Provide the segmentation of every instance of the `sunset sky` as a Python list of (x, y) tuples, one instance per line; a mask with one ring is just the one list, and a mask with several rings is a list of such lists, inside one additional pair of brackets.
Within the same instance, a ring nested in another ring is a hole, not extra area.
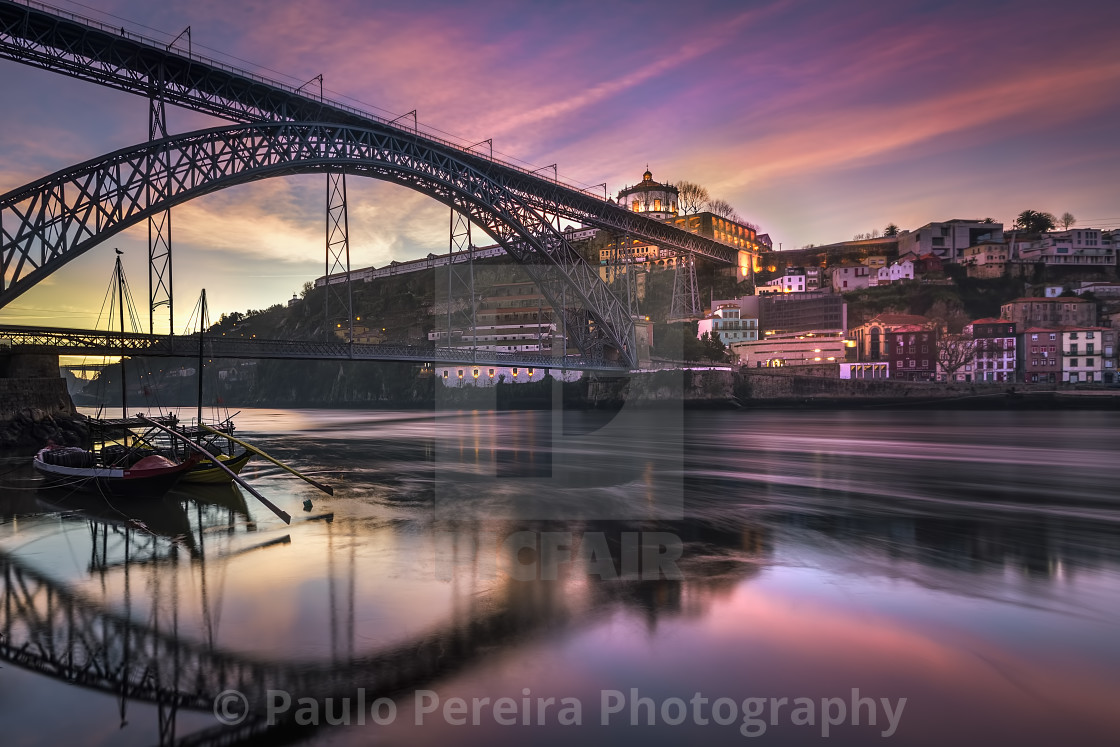
[[(785, 249), (844, 240), (893, 222), (909, 230), (938, 219), (991, 217), (1009, 224), (1022, 209), (1073, 213), (1084, 227), (1120, 227), (1120, 3), (1083, 0), (940, 1), (610, 2), (385, 2), (366, 0), (89, 0), (83, 3), (52, 0), (57, 7), (166, 41), (190, 24), (194, 51), (298, 85), (322, 72), (329, 97), (354, 99), (373, 112), (394, 116), (416, 108), (423, 123), (471, 141), (493, 138), (496, 151), (534, 166), (558, 163), (562, 177), (589, 185), (606, 181), (611, 194), (639, 180), (647, 164), (657, 181), (695, 180), (729, 203)], [(213, 314), (279, 304), (324, 271), (325, 177), (307, 176), (238, 187), (189, 203), (173, 211), (177, 327), (182, 327), (201, 287), (207, 287)], [(56, 170), (146, 139), (147, 100), (0, 60), (0, 191), (10, 190)], [(446, 207), (399, 187), (352, 177), (349, 186), (352, 266), (361, 268), (448, 250)], [(81, 257), (0, 312), (0, 322), (89, 327), (98, 313), (110, 275), (113, 245), (125, 251), (130, 282), (139, 306), (147, 299), (146, 227), (139, 226)], [(218, 122), (175, 108), (168, 113), (172, 131), (187, 131)]]

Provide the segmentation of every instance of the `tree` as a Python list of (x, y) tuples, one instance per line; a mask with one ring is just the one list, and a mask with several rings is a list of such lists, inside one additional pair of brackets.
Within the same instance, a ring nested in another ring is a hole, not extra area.
[(1040, 233), (1052, 230), (1055, 226), (1055, 220), (1053, 215), (1048, 213), (1031, 210), (1025, 210), (1016, 218), (1015, 227), (1029, 233)]
[(708, 200), (708, 209), (714, 214), (732, 221), (741, 222), (742, 219), (732, 205), (723, 199)]
[(307, 281), (303, 284), (300, 295), (304, 300), (313, 289), (315, 287), (311, 281)]
[(945, 375), (947, 380), (952, 380), (960, 369), (975, 360), (976, 350), (973, 338), (969, 335), (961, 334), (944, 333), (937, 335), (936, 344), (938, 367)]
[(1060, 224), (1064, 230), (1067, 230), (1076, 223), (1076, 218), (1068, 211), (1063, 214), (1059, 220)]
[(726, 362), (728, 353), (727, 348), (720, 338), (710, 332), (706, 332), (698, 338), (701, 345), (701, 357), (714, 362)]
[(888, 224), (885, 228), (883, 232), (883, 237), (896, 237), (900, 230), (898, 226), (892, 222)]
[(678, 206), (680, 214), (685, 215), (699, 212), (710, 199), (710, 195), (705, 187), (689, 181), (680, 181), (675, 186), (678, 191)]

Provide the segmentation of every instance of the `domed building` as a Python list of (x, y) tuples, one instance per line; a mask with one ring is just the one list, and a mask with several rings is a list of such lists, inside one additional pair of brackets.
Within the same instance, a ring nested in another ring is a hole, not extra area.
[(678, 189), (670, 184), (664, 184), (653, 181), (652, 174), (647, 167), (642, 180), (639, 184), (622, 189), (618, 194), (617, 201), (618, 205), (636, 212), (646, 213), (650, 218), (662, 220), (670, 220), (677, 215)]

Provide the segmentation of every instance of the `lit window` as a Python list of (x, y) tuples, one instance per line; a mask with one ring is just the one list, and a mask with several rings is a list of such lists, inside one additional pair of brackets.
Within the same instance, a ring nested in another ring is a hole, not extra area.
[(637, 212), (641, 211), (640, 210), (640, 204), (638, 200), (634, 200), (632, 203), (632, 211)]

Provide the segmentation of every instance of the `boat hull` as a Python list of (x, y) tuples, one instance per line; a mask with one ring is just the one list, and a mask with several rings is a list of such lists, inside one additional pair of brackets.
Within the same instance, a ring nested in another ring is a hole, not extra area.
[(45, 449), (36, 454), (33, 461), (34, 468), (45, 477), (45, 486), (91, 491), (115, 497), (139, 498), (163, 496), (190, 469), (197, 464), (197, 458), (182, 463), (152, 468), (125, 468), (98, 466), (68, 466), (49, 463), (43, 455), (49, 450)]
[[(182, 477), (181, 481), (186, 484), (227, 484), (232, 482), (232, 477), (222, 469), (215, 465), (211, 459), (204, 459)], [(240, 455), (233, 457), (222, 456), (218, 457), (222, 464), (238, 475), (254, 454), (247, 451)]]

